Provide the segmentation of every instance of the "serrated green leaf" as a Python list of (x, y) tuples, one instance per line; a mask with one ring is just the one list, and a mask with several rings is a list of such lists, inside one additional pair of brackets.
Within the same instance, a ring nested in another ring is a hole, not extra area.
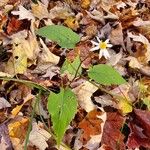
[(88, 76), (92, 79), (101, 84), (106, 85), (118, 85), (126, 83), (126, 82), (123, 78), (115, 69), (110, 66), (103, 64), (98, 64), (100, 65), (96, 65), (89, 69)]
[(81, 62), (79, 56), (77, 56), (73, 62), (70, 62), (67, 58), (65, 61), (61, 69), (61, 73), (64, 73), (66, 70), (69, 74), (74, 75), (75, 75), (77, 70), (79, 71), (77, 72), (81, 74), (82, 69), (80, 65), (80, 67), (78, 70), (78, 68)]
[(74, 117), (76, 112), (77, 112), (77, 102), (75, 94), (69, 88), (65, 89), (61, 88), (61, 90), (59, 94), (56, 94), (52, 92), (49, 96), (48, 101), (48, 110), (51, 116), (52, 121), (53, 125), (53, 129), (56, 136), (56, 140), (58, 145), (60, 145), (61, 141), (66, 130), (66, 129), (71, 121)]
[(72, 31), (71, 29), (61, 25), (49, 25), (51, 26), (46, 26), (41, 28), (37, 31), (37, 35), (38, 34), (49, 39), (58, 43), (58, 45), (59, 45), (63, 48), (74, 48), (76, 43), (77, 43), (81, 40), (80, 39), (79, 35)]

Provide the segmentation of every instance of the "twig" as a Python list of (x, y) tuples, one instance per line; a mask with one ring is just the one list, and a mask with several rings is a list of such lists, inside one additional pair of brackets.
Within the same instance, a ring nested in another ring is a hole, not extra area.
[(30, 131), (31, 133), (33, 119), (35, 112), (36, 107), (40, 98), (41, 90), (40, 90), (35, 101), (32, 112), (31, 113), (30, 121), (29, 125), (26, 136), (25, 143), (24, 150), (27, 150), (27, 146), (29, 139)]

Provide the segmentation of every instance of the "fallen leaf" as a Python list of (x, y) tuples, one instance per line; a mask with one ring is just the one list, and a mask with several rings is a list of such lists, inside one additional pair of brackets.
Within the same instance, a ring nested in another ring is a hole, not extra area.
[(38, 124), (35, 122), (33, 122), (32, 125), (32, 129), (29, 136), (29, 140), (30, 144), (34, 145), (35, 146), (40, 150), (44, 150), (49, 147), (48, 146), (48, 145), (46, 141), (48, 141), (48, 140), (51, 136), (52, 135), (43, 128), (43, 125), (40, 121)]
[(85, 108), (85, 111), (89, 112), (95, 109), (95, 106), (92, 101), (91, 98), (92, 95), (98, 88), (89, 82), (87, 81), (86, 81), (77, 87), (73, 89), (73, 90), (77, 96), (78, 98), (79, 104), (84, 110)]
[[(104, 114), (102, 113), (104, 112), (99, 111), (95, 109), (95, 110), (90, 111), (87, 115), (79, 124), (79, 128), (83, 129), (83, 133), (80, 138), (80, 139), (85, 145), (91, 138), (91, 136), (93, 136), (101, 134), (102, 132), (101, 124), (103, 123), (103, 120), (98, 117)], [(99, 141), (99, 143), (101, 139), (100, 137)]]
[(3, 72), (0, 72), (0, 77), (9, 77), (7, 78), (13, 77), (13, 75)]
[(102, 138), (103, 130), (106, 119), (107, 119), (106, 112), (103, 112), (105, 111), (101, 109), (102, 111), (102, 115), (98, 115), (97, 118), (101, 119), (103, 121), (100, 126), (101, 126), (101, 133), (98, 135), (93, 135), (89, 136), (91, 137), (89, 141), (83, 146), (86, 148), (92, 150), (98, 149)]
[(3, 124), (0, 125), (0, 148), (3, 150), (12, 150), (13, 149), (11, 141), (9, 136), (8, 129), (7, 125), (3, 123)]
[(11, 107), (11, 105), (7, 100), (2, 97), (0, 97), (0, 109), (7, 108), (7, 107)]
[(150, 62), (150, 45), (149, 41), (146, 37), (141, 34), (137, 35), (134, 35), (130, 32), (128, 32), (128, 36), (134, 40), (132, 41), (141, 42), (143, 44), (147, 51), (146, 51), (145, 55), (146, 59), (145, 57), (147, 64), (149, 60)]
[(19, 113), (25, 103), (34, 98), (34, 95), (30, 94), (28, 94), (24, 99), (24, 100), (23, 104), (19, 105), (16, 106), (11, 112), (14, 117)]
[(13, 147), (16, 150), (23, 150), (23, 142), (24, 142), (28, 127), (29, 123), (29, 119), (25, 117), (17, 117), (14, 119), (10, 122), (9, 122), (8, 126), (9, 134)]
[(124, 39), (123, 38), (123, 33), (121, 23), (118, 23), (116, 28), (114, 30), (113, 28), (110, 34), (110, 37), (109, 37), (112, 44), (115, 45), (121, 45), (125, 51)]
[(55, 55), (51, 52), (50, 51), (41, 38), (40, 41), (43, 47), (42, 49), (42, 53), (40, 55), (41, 61), (47, 63), (51, 63), (55, 65), (57, 65), (60, 59), (60, 57)]
[(57, 18), (62, 19), (66, 19), (71, 16), (74, 16), (75, 15), (68, 5), (64, 4), (60, 2), (60, 3), (50, 10), (49, 16), (51, 20), (52, 19)]
[(81, 0), (81, 7), (85, 9), (86, 9), (90, 6), (91, 0)]
[(35, 19), (32, 13), (21, 5), (20, 4), (19, 9), (18, 11), (12, 11), (11, 13), (14, 15), (18, 15), (19, 16), (19, 20), (27, 19), (30, 20), (35, 20)]
[(107, 115), (107, 119), (105, 123), (103, 132), (101, 144), (106, 146), (109, 150), (117, 150), (115, 149), (125, 150), (125, 145), (123, 139), (124, 141), (124, 136), (121, 132), (120, 130), (123, 126), (124, 122), (124, 119), (119, 113), (115, 112), (108, 112)]
[(64, 22), (68, 27), (75, 31), (77, 31), (78, 27), (79, 29), (79, 24), (77, 20), (75, 19), (77, 18), (72, 17), (68, 17)]
[(135, 115), (133, 119), (130, 123), (130, 132), (127, 143), (128, 148), (137, 148), (141, 146), (145, 147), (146, 148), (150, 148), (150, 116), (149, 118), (150, 114), (150, 111), (142, 110), (138, 109), (134, 109), (134, 113)]
[(13, 49), (13, 54), (14, 66), (14, 70), (15, 74), (24, 74), (26, 72), (27, 66), (27, 56), (25, 52), (25, 51), (22, 50), (22, 45), (20, 45), (20, 44), (17, 40), (17, 39), (14, 40)]
[(45, 5), (39, 1), (36, 3), (32, 3), (31, 5), (31, 9), (34, 16), (40, 19), (40, 20), (44, 18), (48, 18), (49, 17), (49, 13), (46, 5)]

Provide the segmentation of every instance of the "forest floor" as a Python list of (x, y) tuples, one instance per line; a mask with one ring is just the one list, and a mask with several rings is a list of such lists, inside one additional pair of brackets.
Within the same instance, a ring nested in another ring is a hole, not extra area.
[(53, 0), (0, 0), (0, 149), (4, 150), (105, 150), (150, 150), (150, 0)]

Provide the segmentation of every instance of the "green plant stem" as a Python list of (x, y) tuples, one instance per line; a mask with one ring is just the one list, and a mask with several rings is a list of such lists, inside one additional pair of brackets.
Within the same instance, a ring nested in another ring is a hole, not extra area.
[(50, 91), (50, 90), (43, 86), (31, 81), (19, 79), (12, 78), (4, 77), (0, 77), (0, 80), (8, 81), (12, 81), (22, 83), (28, 85), (26, 86), (31, 86), (36, 88), (40, 90), (47, 91), (51, 92)]
[(35, 112), (36, 107), (40, 98), (41, 90), (40, 90), (34, 104), (31, 114), (29, 126), (27, 132), (25, 142), (24, 150), (27, 150), (27, 145), (29, 140), (29, 136), (32, 128), (32, 124)]

